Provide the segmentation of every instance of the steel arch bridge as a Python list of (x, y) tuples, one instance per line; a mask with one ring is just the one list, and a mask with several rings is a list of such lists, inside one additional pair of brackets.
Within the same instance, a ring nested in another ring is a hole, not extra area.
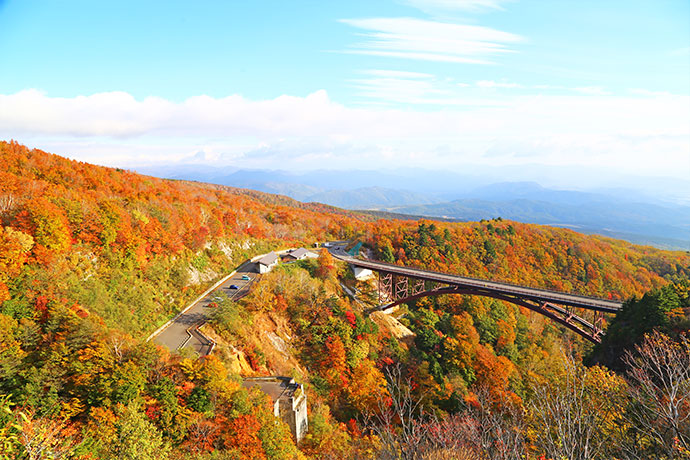
[(378, 274), (378, 291), (380, 305), (379, 310), (385, 310), (406, 302), (424, 297), (453, 294), (477, 295), (510, 302), (538, 313), (562, 325), (593, 343), (600, 343), (602, 334), (604, 314), (616, 312), (623, 307), (621, 302), (534, 288), (506, 283), (465, 277), (444, 273), (354, 258), (340, 253), (333, 253), (335, 257), (346, 262), (352, 266), (370, 270)]

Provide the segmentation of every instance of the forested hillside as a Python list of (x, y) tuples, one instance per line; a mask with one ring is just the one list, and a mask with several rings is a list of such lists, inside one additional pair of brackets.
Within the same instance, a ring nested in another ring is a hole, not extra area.
[[(644, 394), (650, 402), (665, 396), (645, 391), (645, 367), (654, 351), (670, 349), (681, 366), (689, 349), (687, 341), (690, 256), (559, 229), (498, 220), (461, 224), (421, 221), (369, 220), (359, 215), (320, 205), (306, 205), (283, 197), (212, 185), (163, 180), (72, 161), (13, 143), (0, 144), (0, 458), (164, 459), (415, 458), (634, 458), (632, 451), (646, 452), (649, 458), (677, 458), (688, 453), (688, 401), (679, 403), (679, 417), (669, 430), (667, 420), (649, 408), (635, 412), (635, 395)], [(636, 342), (611, 337), (620, 345), (613, 356), (591, 357), (620, 371), (581, 365), (582, 358), (592, 352), (589, 345), (543, 318), (510, 304), (475, 297), (451, 296), (419, 300), (392, 315), (367, 314), (364, 303), (373, 296), (371, 283), (355, 280), (350, 271), (324, 252), (318, 259), (283, 265), (263, 277), (249, 296), (238, 302), (223, 300), (206, 332), (218, 340), (217, 351), (206, 359), (162, 349), (143, 340), (213, 282), (250, 257), (273, 249), (307, 245), (331, 239), (360, 239), (381, 260), (480, 277), (628, 301), (625, 316), (611, 323), (619, 338), (635, 327)], [(241, 388), (241, 376), (291, 375), (305, 384), (309, 397), (310, 433), (296, 446), (286, 425), (275, 420), (265, 395)], [(584, 418), (578, 432), (562, 432), (557, 419), (578, 413)], [(651, 328), (636, 327), (640, 318), (655, 318)], [(359, 293), (356, 302), (343, 292), (342, 284)], [(670, 336), (643, 337), (655, 327)]]
[(290, 199), (219, 187), (169, 181), (137, 175), (127, 171), (88, 165), (9, 143), (0, 143), (0, 208), (3, 230), (0, 235), (3, 253), (0, 275), (0, 300), (6, 301), (3, 308), (19, 318), (32, 316), (36, 301), (47, 304), (58, 302), (82, 314), (95, 313), (108, 325), (138, 336), (146, 336), (153, 326), (168, 317), (190, 298), (187, 288), (200, 278), (207, 282), (244, 260), (248, 254), (256, 254), (267, 248), (314, 241), (325, 236), (346, 237), (353, 233), (352, 221), (342, 213), (314, 212)]
[(679, 251), (671, 252), (602, 237), (587, 236), (567, 229), (517, 223), (498, 219), (476, 223), (406, 222), (382, 221), (374, 227), (370, 240), (381, 260), (483, 278), (502, 280), (530, 286), (616, 299), (626, 299), (631, 296), (640, 296), (650, 289), (661, 286), (669, 280), (686, 279), (690, 274), (690, 253)]

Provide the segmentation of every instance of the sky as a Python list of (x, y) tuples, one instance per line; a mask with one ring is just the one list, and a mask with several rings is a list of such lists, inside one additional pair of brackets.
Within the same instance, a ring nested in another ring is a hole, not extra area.
[(280, 170), (421, 168), (449, 171), (472, 167), (546, 166), (564, 171), (597, 171), (603, 176), (613, 171), (633, 177), (666, 177), (690, 180), (690, 3), (685, 0), (550, 0), (496, 0), (200, 1), (109, 1), (0, 0), (0, 138), (92, 163), (123, 167), (183, 163)]

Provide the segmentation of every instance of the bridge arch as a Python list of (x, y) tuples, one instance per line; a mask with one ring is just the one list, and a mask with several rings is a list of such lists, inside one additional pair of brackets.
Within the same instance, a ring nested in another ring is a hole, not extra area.
[(568, 309), (546, 302), (538, 303), (519, 298), (509, 296), (494, 292), (484, 292), (472, 289), (451, 286), (442, 288), (419, 292), (396, 300), (377, 309), (383, 311), (405, 303), (422, 298), (436, 296), (452, 294), (465, 295), (475, 295), (505, 301), (528, 309), (542, 315), (567, 328), (593, 343), (600, 343), (603, 332), (601, 325), (603, 316), (600, 312), (596, 312), (596, 318), (594, 324), (573, 313)]
[[(564, 326), (593, 343), (600, 343), (603, 332), (603, 313), (615, 313), (622, 308), (622, 302), (614, 300), (598, 298), (513, 284), (504, 282), (473, 278), (418, 268), (385, 263), (379, 261), (356, 258), (334, 251), (333, 256), (353, 266), (370, 270), (378, 275), (379, 304), (385, 301), (393, 302), (377, 309), (382, 310), (419, 298), (447, 294), (462, 294), (489, 297), (519, 305), (544, 316)], [(588, 321), (573, 311), (575, 309), (594, 312), (593, 322)]]

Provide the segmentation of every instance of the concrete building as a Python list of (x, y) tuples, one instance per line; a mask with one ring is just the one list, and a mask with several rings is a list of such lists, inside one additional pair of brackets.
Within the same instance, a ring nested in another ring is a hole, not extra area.
[(287, 262), (291, 262), (308, 258), (317, 258), (319, 255), (304, 248), (300, 248), (289, 252), (282, 257)]
[(279, 258), (275, 252), (271, 251), (271, 252), (267, 254), (256, 262), (259, 268), (259, 273), (263, 274), (269, 272), (273, 267), (277, 265)]
[(291, 430), (294, 439), (298, 442), (304, 437), (308, 430), (307, 407), (307, 397), (302, 385), (297, 383), (292, 378), (276, 376), (277, 377), (268, 377), (248, 378), (244, 379), (243, 384), (244, 388), (250, 388), (257, 387), (271, 398), (274, 404), (274, 415), (287, 423)]
[(366, 280), (372, 278), (374, 275), (373, 271), (369, 269), (360, 267), (352, 266), (352, 269), (354, 273), (355, 278), (358, 280)]

